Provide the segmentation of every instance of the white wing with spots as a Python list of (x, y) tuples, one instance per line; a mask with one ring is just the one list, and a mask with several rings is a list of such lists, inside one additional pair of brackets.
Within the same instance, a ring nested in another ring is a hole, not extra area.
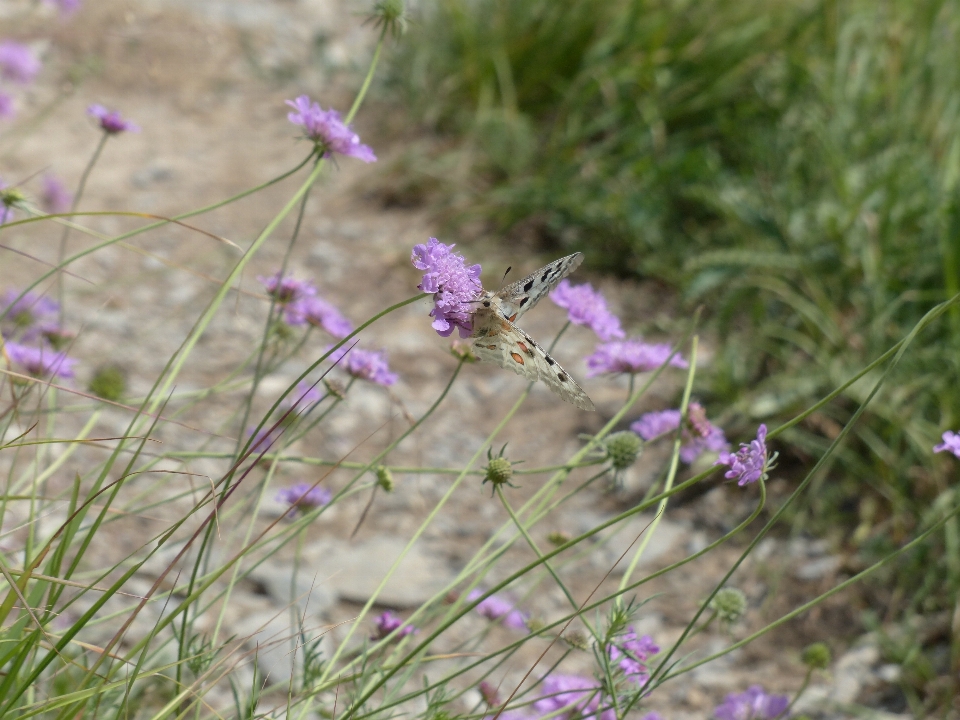
[(583, 254), (578, 252), (552, 262), (526, 277), (499, 290), (494, 296), (500, 300), (502, 316), (514, 323), (563, 279), (577, 268), (583, 260)]

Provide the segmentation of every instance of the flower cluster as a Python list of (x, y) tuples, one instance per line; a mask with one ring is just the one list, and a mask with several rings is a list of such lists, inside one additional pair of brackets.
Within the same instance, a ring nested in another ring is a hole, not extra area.
[(124, 132), (131, 132), (136, 133), (140, 131), (140, 127), (131, 121), (124, 120), (117, 110), (112, 111), (99, 104), (95, 104), (88, 107), (87, 114), (99, 120), (99, 127), (108, 135), (114, 135)]
[(48, 213), (52, 214), (65, 212), (70, 209), (73, 198), (72, 194), (64, 185), (60, 179), (51, 174), (46, 174), (43, 179), (42, 190), (40, 198), (41, 207)]
[[(583, 676), (558, 673), (552, 673), (542, 678), (537, 689), (537, 698), (527, 707), (508, 710), (499, 716), (508, 720), (536, 720), (540, 718), (550, 718), (554, 720), (616, 720), (617, 714), (608, 699), (604, 698), (601, 684), (597, 680)], [(489, 706), (495, 707), (501, 704), (495, 690), (485, 683), (481, 683), (480, 692)], [(663, 720), (658, 713), (646, 713), (639, 720)], [(483, 720), (491, 720), (491, 715)]]
[(716, 720), (774, 720), (783, 716), (789, 705), (789, 698), (784, 695), (775, 695), (766, 693), (761, 685), (754, 685), (742, 693), (730, 693), (723, 702), (714, 709), (713, 715)]
[(766, 442), (767, 427), (762, 423), (758, 429), (756, 438), (748, 444), (742, 444), (737, 453), (723, 452), (715, 464), (729, 466), (730, 470), (725, 473), (726, 479), (737, 479), (739, 487), (767, 478), (767, 472), (772, 468), (772, 464), (776, 459), (776, 454), (772, 457), (768, 457)]
[[(703, 408), (699, 403), (691, 402), (688, 408), (688, 419), (681, 431), (680, 459), (689, 465), (705, 452), (726, 452), (730, 447), (722, 430), (708, 421)], [(667, 433), (677, 430), (680, 426), (682, 418), (680, 410), (673, 409), (646, 413), (629, 427), (645, 440), (650, 441)]]
[[(29, 46), (15, 41), (5, 40), (0, 43), (0, 81), (18, 85), (26, 85), (32, 82), (42, 67), (41, 63)], [(13, 117), (16, 113), (15, 101), (13, 95), (0, 89), (0, 119)], [(0, 216), (4, 211), (0, 209)]]
[(453, 252), (454, 244), (446, 245), (433, 238), (429, 238), (428, 243), (415, 245), (410, 259), (415, 268), (425, 272), (418, 287), (423, 292), (433, 294), (435, 306), (430, 314), (434, 319), (432, 326), (441, 337), (448, 337), (455, 328), (459, 329), (460, 337), (468, 337), (472, 331), (472, 314), (476, 308), (471, 304), (484, 292), (480, 281), (481, 266), (477, 264), (467, 267), (462, 255)]
[(330, 358), (331, 362), (337, 363), (353, 377), (364, 380), (383, 386), (389, 386), (395, 384), (398, 379), (398, 375), (390, 371), (387, 358), (386, 351), (367, 350), (355, 347), (351, 349), (343, 347), (333, 352)]
[(383, 639), (395, 631), (399, 630), (397, 637), (398, 639), (418, 632), (418, 629), (412, 625), (404, 624), (403, 620), (390, 611), (385, 611), (377, 618), (376, 625), (376, 633), (369, 639), (374, 640)]
[(606, 341), (625, 337), (618, 318), (608, 310), (605, 298), (588, 283), (574, 285), (565, 278), (550, 294), (550, 299), (558, 306), (568, 310), (568, 318), (571, 323), (589, 327), (601, 340)]
[(322, 329), (333, 337), (341, 339), (353, 331), (353, 324), (331, 303), (318, 296), (312, 280), (298, 280), (290, 276), (282, 277), (279, 271), (275, 275), (268, 277), (261, 276), (257, 278), (264, 286), (268, 294), (275, 299), (282, 310), (284, 322), (292, 326), (301, 326), (305, 324)]
[(646, 662), (649, 658), (659, 653), (660, 648), (648, 634), (638, 637), (633, 627), (629, 627), (628, 632), (621, 636), (608, 647), (608, 654), (611, 660), (617, 664), (627, 678), (639, 685), (643, 685), (649, 678)]
[(608, 342), (597, 346), (595, 352), (587, 358), (588, 378), (603, 374), (613, 374), (622, 373), (633, 374), (655, 370), (669, 361), (670, 366), (687, 369), (688, 363), (668, 344), (653, 344), (644, 342), (640, 338)]
[[(515, 607), (513, 603), (497, 595), (491, 595), (480, 602), (475, 609), (478, 614), (492, 621), (500, 621), (507, 627), (517, 630), (527, 630), (527, 615)], [(476, 588), (468, 594), (467, 599), (472, 602), (481, 597), (484, 593), (480, 588)]]
[(305, 94), (294, 99), (285, 102), (297, 112), (290, 112), (287, 117), (290, 122), (304, 128), (306, 137), (314, 142), (318, 153), (325, 158), (334, 153), (356, 158), (367, 163), (375, 162), (377, 159), (371, 148), (361, 143), (359, 136), (343, 123), (338, 112), (332, 109), (324, 111), (318, 103), (314, 102)]
[(54, 377), (71, 378), (75, 376), (73, 368), (77, 361), (58, 349), (58, 345), (69, 335), (58, 326), (59, 304), (47, 297), (27, 292), (22, 294), (15, 290), (9, 290), (0, 301), (0, 334), (3, 338), (6, 355), (16, 365), (35, 377), (50, 378)]
[(328, 504), (333, 496), (327, 488), (304, 482), (299, 482), (291, 486), (280, 490), (275, 498), (280, 502), (291, 506), (287, 516), (293, 516), (298, 511), (306, 513), (315, 508)]

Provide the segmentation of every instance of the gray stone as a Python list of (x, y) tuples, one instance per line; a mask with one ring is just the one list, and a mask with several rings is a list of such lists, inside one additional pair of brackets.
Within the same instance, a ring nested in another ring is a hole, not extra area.
[[(382, 535), (352, 544), (341, 540), (324, 540), (304, 548), (304, 573), (316, 574), (319, 582), (345, 600), (362, 603), (368, 601), (407, 545), (408, 540), (402, 537)], [(442, 590), (453, 578), (453, 574), (442, 556), (430, 553), (416, 544), (403, 559), (376, 599), (377, 604), (399, 609), (417, 607)]]
[(800, 564), (796, 569), (794, 574), (797, 579), (807, 581), (817, 580), (835, 574), (843, 562), (842, 558), (834, 556), (826, 556)]
[(336, 596), (330, 586), (319, 581), (316, 570), (306, 567), (303, 562), (298, 566), (294, 585), (294, 565), (290, 563), (281, 563), (269, 559), (250, 570), (246, 577), (258, 584), (281, 607), (289, 607), (295, 602), (300, 610), (313, 617), (323, 617), (323, 613), (336, 602)]

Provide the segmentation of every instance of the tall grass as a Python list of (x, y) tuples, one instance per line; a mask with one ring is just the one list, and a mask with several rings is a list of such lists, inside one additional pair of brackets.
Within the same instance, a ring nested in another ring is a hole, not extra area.
[[(711, 393), (752, 421), (784, 419), (853, 373), (960, 287), (960, 73), (954, 50), (960, 37), (960, 5), (940, 0), (765, 2), (638, 0), (541, 2), (521, 0), (443, 0), (425, 7), (392, 69), (392, 80), (419, 120), (452, 139), (461, 174), (449, 173), (453, 218), (486, 220), (489, 226), (552, 248), (583, 249), (596, 268), (668, 282), (691, 307), (703, 304), (720, 347), (707, 372)], [(835, 458), (811, 495), (805, 516), (825, 529), (843, 525), (856, 546), (885, 545), (890, 527), (915, 527), (933, 502), (954, 492), (951, 470), (929, 457), (929, 446), (960, 418), (960, 394), (957, 390), (960, 313), (951, 310), (950, 321), (929, 332), (927, 349), (909, 359), (855, 430), (856, 443)], [(856, 387), (840, 402), (790, 430), (799, 459), (824, 450), (863, 395)], [(918, 593), (913, 602), (952, 605), (957, 581), (939, 601)]]

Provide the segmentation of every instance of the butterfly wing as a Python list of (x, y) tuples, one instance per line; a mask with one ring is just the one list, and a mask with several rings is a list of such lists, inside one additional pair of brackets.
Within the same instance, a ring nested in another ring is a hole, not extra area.
[(494, 363), (503, 368), (508, 369), (532, 381), (541, 380), (555, 393), (565, 401), (585, 410), (592, 411), (596, 408), (585, 392), (570, 376), (541, 346), (522, 330), (508, 320), (496, 318), (496, 322), (499, 326), (495, 332), (476, 337), (473, 347), (474, 352), (480, 361)]
[(583, 259), (583, 254), (578, 252), (552, 262), (526, 277), (499, 290), (495, 295), (500, 301), (503, 317), (513, 322), (520, 318), (525, 312), (537, 304), (539, 300), (551, 290), (565, 277), (575, 270), (581, 263)]

